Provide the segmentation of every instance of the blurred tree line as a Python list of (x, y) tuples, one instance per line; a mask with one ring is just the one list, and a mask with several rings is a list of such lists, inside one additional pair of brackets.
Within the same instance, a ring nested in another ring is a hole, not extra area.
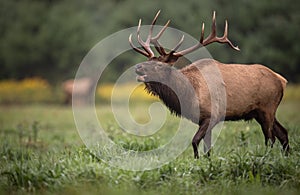
[[(171, 19), (170, 26), (186, 32), (197, 38), (200, 36), (202, 22), (206, 22), (206, 36), (210, 30), (212, 11), (217, 11), (218, 30), (221, 35), (224, 27), (224, 20), (228, 18), (229, 26), (229, 38), (241, 48), (241, 52), (235, 52), (228, 47), (215, 44), (208, 46), (208, 49), (215, 59), (223, 62), (246, 63), (262, 63), (283, 75), (291, 82), (300, 82), (300, 41), (299, 37), (300, 29), (300, 3), (295, 0), (262, 0), (258, 1), (248, 0), (217, 0), (213, 1), (207, 0), (187, 0), (183, 1), (163, 0), (165, 1), (155, 0), (145, 2), (138, 0), (71, 0), (0, 0), (0, 79), (14, 78), (19, 79), (35, 76), (40, 76), (54, 83), (73, 77), (82, 59), (93, 46), (107, 36), (125, 28), (136, 26), (139, 18), (143, 18), (143, 24), (150, 24), (156, 12), (161, 8), (162, 12), (158, 24), (163, 25), (167, 19)], [(136, 58), (145, 59), (130, 51), (120, 59), (114, 61), (116, 66), (107, 71), (106, 81), (113, 81), (122, 68), (131, 66)]]

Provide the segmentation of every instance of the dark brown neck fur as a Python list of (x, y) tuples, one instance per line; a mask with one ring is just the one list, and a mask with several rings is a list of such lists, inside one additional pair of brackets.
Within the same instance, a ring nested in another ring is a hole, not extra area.
[(173, 90), (172, 90), (167, 86), (157, 82), (152, 82), (150, 83), (145, 83), (145, 89), (148, 90), (146, 91), (152, 95), (157, 96), (162, 100), (167, 107), (168, 107), (172, 114), (179, 115), (180, 117), (181, 113), (180, 103), (177, 96), (174, 92)]
[(171, 74), (167, 76), (168, 80), (167, 85), (157, 82), (149, 82), (144, 84), (146, 85), (145, 89), (151, 94), (159, 97), (169, 109), (172, 114), (179, 116), (183, 116), (188, 119), (192, 120), (193, 122), (198, 123), (200, 118), (199, 113), (199, 107), (194, 87), (186, 76), (179, 71), (174, 69)]

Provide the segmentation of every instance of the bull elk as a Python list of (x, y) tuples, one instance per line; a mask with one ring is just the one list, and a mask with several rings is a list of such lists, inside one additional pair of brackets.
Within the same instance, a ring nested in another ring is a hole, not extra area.
[[(139, 20), (139, 24), (137, 30), (137, 40), (141, 48), (135, 47), (132, 41), (132, 33), (129, 37), (129, 42), (132, 48), (139, 53), (147, 57), (148, 61), (140, 63), (135, 66), (138, 81), (145, 83), (145, 90), (150, 93), (159, 97), (169, 109), (171, 112), (184, 117), (199, 125), (199, 128), (192, 140), (192, 144), (195, 158), (199, 158), (198, 150), (198, 146), (201, 140), (205, 138), (205, 135), (211, 131), (220, 121), (249, 120), (254, 119), (260, 124), (265, 140), (265, 144), (267, 147), (269, 140), (272, 148), (276, 137), (282, 145), (284, 151), (289, 151), (288, 133), (286, 129), (279, 123), (275, 116), (277, 108), (281, 101), (287, 83), (286, 79), (263, 65), (255, 64), (250, 65), (240, 64), (225, 64), (212, 59), (201, 59), (192, 63), (181, 69), (177, 69), (173, 67), (174, 63), (181, 57), (196, 50), (201, 47), (208, 45), (215, 42), (226, 43), (235, 50), (239, 50), (228, 38), (228, 24), (226, 20), (225, 24), (225, 28), (223, 37), (218, 37), (216, 31), (216, 21), (215, 12), (213, 13), (212, 24), (212, 30), (208, 37), (204, 39), (204, 24), (203, 22), (201, 36), (199, 42), (195, 45), (181, 51), (177, 51), (184, 40), (184, 36), (179, 42), (174, 49), (168, 52), (164, 49), (158, 41), (168, 26), (169, 20), (154, 38), (152, 35), (154, 26), (157, 20), (160, 10), (154, 18), (149, 31), (146, 41), (143, 41), (140, 36), (141, 20)], [(200, 71), (204, 68), (214, 65), (218, 68), (223, 80), (221, 84), (225, 87), (227, 103), (224, 114), (212, 111), (216, 108), (210, 104), (211, 98), (204, 78)], [(160, 55), (157, 58), (151, 48), (152, 44)], [(201, 112), (195, 113), (194, 105), (199, 105)], [(194, 94), (187, 88), (189, 82), (193, 86)], [(184, 104), (180, 105), (179, 96), (184, 99)], [(176, 88), (180, 94), (175, 93), (171, 88)], [(189, 112), (182, 112), (183, 107)], [(164, 81), (168, 84), (156, 81)], [(206, 143), (210, 144), (209, 139)]]

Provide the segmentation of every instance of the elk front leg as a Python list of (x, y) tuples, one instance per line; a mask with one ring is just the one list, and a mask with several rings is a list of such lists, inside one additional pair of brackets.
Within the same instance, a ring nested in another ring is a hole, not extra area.
[[(194, 152), (194, 158), (197, 159), (199, 158), (198, 148), (200, 141), (205, 137), (207, 130), (210, 134), (212, 129), (213, 128), (216, 123), (214, 123), (214, 125), (210, 125), (211, 121), (210, 119), (205, 119), (199, 124), (200, 126), (198, 130), (194, 136), (192, 142), (192, 144)], [(211, 136), (208, 136), (208, 138), (211, 138)], [(211, 141), (207, 142), (205, 143), (211, 143), (209, 142)]]
[(272, 148), (275, 141), (275, 136), (273, 134), (273, 130), (272, 132), (274, 120), (274, 115), (270, 114), (266, 113), (268, 112), (264, 112), (260, 111), (262, 112), (258, 112), (258, 116), (255, 118), (260, 125), (264, 135), (265, 139), (265, 145), (268, 146), (268, 141), (270, 138), (271, 142), (271, 146)]

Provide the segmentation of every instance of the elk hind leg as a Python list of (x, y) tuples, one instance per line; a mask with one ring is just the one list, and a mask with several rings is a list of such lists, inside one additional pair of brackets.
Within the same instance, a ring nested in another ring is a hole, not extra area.
[(288, 133), (286, 129), (280, 124), (276, 118), (275, 118), (273, 126), (273, 132), (275, 136), (280, 142), (282, 145), (284, 151), (288, 152), (289, 150), (289, 146)]
[(211, 138), (212, 133), (212, 129), (210, 128), (208, 129), (207, 129), (206, 133), (203, 139), (204, 141), (204, 153), (207, 154), (208, 158), (210, 155), (211, 144), (212, 136)]

